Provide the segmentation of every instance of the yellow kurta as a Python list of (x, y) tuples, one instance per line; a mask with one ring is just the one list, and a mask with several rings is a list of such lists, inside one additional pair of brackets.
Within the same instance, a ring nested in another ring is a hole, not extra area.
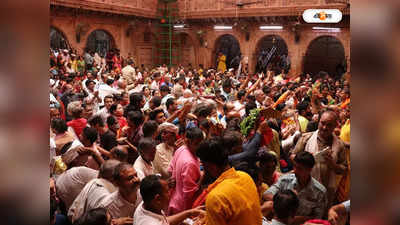
[(340, 134), (340, 139), (345, 142), (348, 143), (350, 143), (350, 120), (349, 118), (343, 126), (342, 126)]
[(226, 65), (226, 56), (224, 55), (220, 55), (222, 56), (219, 56), (218, 60), (218, 64), (217, 71), (220, 71), (225, 72), (227, 70)]
[(303, 133), (305, 133), (307, 128), (308, 123), (309, 121), (304, 117), (299, 115), (298, 119), (300, 124), (302, 134)]
[(251, 177), (246, 173), (231, 168), (223, 173), (215, 182), (217, 185), (208, 195), (206, 199), (206, 225), (262, 225), (262, 217), (259, 197), (256, 186)]

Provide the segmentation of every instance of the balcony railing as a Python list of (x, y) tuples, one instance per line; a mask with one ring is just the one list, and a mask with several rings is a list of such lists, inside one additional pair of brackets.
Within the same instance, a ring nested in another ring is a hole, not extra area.
[(150, 17), (152, 18), (155, 17), (158, 0), (50, 0), (50, 5), (57, 5), (75, 8), (79, 8), (96, 11), (101, 11), (114, 13), (119, 14), (135, 15), (139, 16)]
[[(180, 16), (186, 18), (226, 17), (249, 16), (287, 16), (300, 15), (303, 10), (310, 8), (334, 8), (342, 10), (345, 14), (349, 14), (349, 6), (350, 0), (257, 0), (178, 0), (178, 4)], [(155, 18), (157, 13), (158, 0), (50, 0), (51, 5), (60, 5), (70, 7), (80, 8), (98, 11), (104, 11), (116, 13), (134, 15)], [(254, 4), (245, 4), (250, 2), (258, 2)]]

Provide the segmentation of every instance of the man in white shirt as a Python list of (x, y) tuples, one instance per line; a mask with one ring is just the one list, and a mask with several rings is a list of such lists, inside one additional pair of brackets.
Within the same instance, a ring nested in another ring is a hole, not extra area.
[[(99, 87), (99, 95), (100, 99), (104, 100), (105, 97), (111, 95), (111, 96), (115, 94), (120, 94), (120, 92), (111, 86), (113, 84), (114, 80), (108, 78), (105, 84), (101, 84)], [(104, 102), (101, 102), (100, 105), (104, 105)]]
[(99, 203), (99, 207), (107, 209), (113, 219), (121, 218), (126, 217), (132, 217), (135, 210), (142, 200), (139, 194), (139, 190), (140, 180), (137, 176), (135, 169), (129, 164), (125, 163), (120, 163), (115, 167), (113, 174), (113, 179), (119, 190), (108, 195)]
[(106, 121), (107, 117), (110, 115), (109, 110), (114, 103), (114, 99), (112, 95), (109, 95), (104, 97), (104, 107), (98, 111), (95, 115), (97, 116), (98, 115), (102, 117), (103, 121)]
[(99, 109), (99, 104), (101, 101), (98, 90), (95, 90), (95, 85), (96, 85), (95, 81), (91, 80), (87, 80), (85, 83), (85, 84), (87, 88), (88, 95), (85, 99), (85, 103), (92, 106), (93, 108), (93, 113), (96, 113)]
[(155, 72), (153, 75), (153, 81), (150, 86), (150, 89), (155, 90), (159, 90), (159, 83), (161, 79), (161, 75), (160, 72)]
[(166, 217), (164, 212), (168, 206), (169, 198), (170, 200), (168, 183), (156, 175), (150, 175), (143, 179), (140, 185), (140, 193), (143, 201), (137, 208), (134, 214), (133, 225), (159, 225), (180, 224), (186, 219), (190, 217), (197, 216), (200, 214), (204, 215), (204, 211), (197, 208), (184, 211), (180, 213)]
[(84, 90), (87, 91), (88, 91), (88, 87), (87, 87), (86, 83), (88, 80), (92, 80), (95, 83), (94, 90), (98, 90), (99, 84), (98, 80), (95, 78), (91, 72), (87, 72), (87, 78), (82, 81), (82, 85)]
[(162, 177), (166, 179), (170, 177), (168, 170), (169, 165), (172, 160), (175, 149), (174, 144), (175, 146), (176, 136), (177, 135), (179, 130), (178, 127), (171, 123), (165, 122), (159, 126), (159, 132), (161, 136), (162, 143), (156, 146), (156, 154), (153, 163), (155, 173), (158, 173), (162, 175)]
[(84, 166), (74, 167), (66, 171), (59, 176), (56, 180), (56, 186), (58, 195), (65, 205), (67, 210), (68, 210), (71, 205), (75, 199), (79, 194), (84, 187), (89, 181), (98, 177), (98, 171)]
[(162, 85), (159, 90), (160, 90), (160, 93), (162, 98), (161, 105), (164, 107), (166, 103), (166, 102), (169, 98), (173, 98), (173, 95), (170, 94), (170, 88), (166, 85)]
[(140, 179), (141, 180), (145, 177), (149, 175), (154, 174), (154, 168), (152, 163), (155, 157), (156, 151), (156, 147), (152, 139), (148, 138), (143, 138), (139, 141), (138, 150), (140, 155), (136, 160), (134, 164), (134, 167), (137, 172), (137, 175)]
[(73, 223), (76, 220), (86, 212), (91, 209), (97, 208), (102, 199), (111, 193), (118, 189), (113, 185), (113, 172), (116, 167), (120, 162), (116, 160), (107, 160), (100, 168), (98, 178), (94, 179), (87, 183), (80, 193), (73, 202), (71, 206), (68, 211), (68, 216)]
[(124, 67), (121, 71), (122, 72), (122, 76), (127, 82), (127, 84), (128, 86), (134, 84), (136, 80), (136, 71), (134, 67), (134, 63), (133, 60), (129, 59), (128, 61), (128, 65)]
[(255, 99), (256, 97), (256, 102), (257, 108), (260, 108), (262, 106), (266, 96), (265, 95), (263, 91), (259, 89), (257, 89), (254, 93)]

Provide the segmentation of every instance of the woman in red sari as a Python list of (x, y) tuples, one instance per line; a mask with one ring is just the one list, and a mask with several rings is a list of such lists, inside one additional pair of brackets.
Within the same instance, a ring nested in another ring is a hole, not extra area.
[(122, 105), (118, 103), (119, 104), (113, 104), (110, 108), (109, 110), (110, 114), (116, 117), (118, 121), (120, 127), (120, 131), (123, 127), (128, 126), (128, 124), (127, 119), (123, 116), (124, 112), (123, 106)]
[(117, 71), (121, 71), (122, 67), (121, 69), (122, 65), (122, 57), (121, 57), (119, 52), (116, 52), (118, 53), (114, 54), (112, 61), (113, 59), (113, 68), (119, 70)]

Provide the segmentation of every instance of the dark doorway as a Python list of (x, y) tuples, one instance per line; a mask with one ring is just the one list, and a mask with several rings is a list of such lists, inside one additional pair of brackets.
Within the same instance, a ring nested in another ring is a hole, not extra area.
[(232, 68), (238, 68), (240, 61), (241, 53), (240, 49), (240, 45), (236, 38), (232, 35), (228, 34), (225, 34), (218, 38), (215, 45), (215, 49), (213, 59), (214, 57), (214, 64), (216, 68), (218, 64), (217, 59), (218, 59), (218, 55), (221, 51), (226, 57), (226, 63), (227, 69)]
[(304, 73), (308, 73), (313, 76), (317, 74), (321, 71), (327, 72), (331, 77), (336, 78), (340, 78), (347, 70), (345, 54), (344, 48), (341, 42), (337, 38), (330, 36), (323, 36), (319, 37), (312, 41), (308, 47), (305, 57), (303, 61), (303, 69)]
[(110, 35), (106, 32), (102, 30), (95, 30), (88, 36), (86, 47), (91, 51), (93, 51), (99, 53), (103, 58), (109, 50), (114, 48), (114, 41), (111, 35)]
[(255, 66), (256, 64), (256, 72), (264, 72), (265, 74), (267, 68), (275, 72), (275, 75), (280, 74), (284, 70), (286, 74), (290, 68), (290, 60), (288, 57), (288, 49), (286, 44), (284, 40), (280, 36), (276, 35), (269, 35), (262, 38), (258, 43), (256, 50), (256, 58), (255, 56), (256, 61)]
[(50, 46), (53, 50), (64, 49), (70, 49), (69, 45), (66, 38), (65, 37), (59, 30), (53, 27), (50, 27)]

